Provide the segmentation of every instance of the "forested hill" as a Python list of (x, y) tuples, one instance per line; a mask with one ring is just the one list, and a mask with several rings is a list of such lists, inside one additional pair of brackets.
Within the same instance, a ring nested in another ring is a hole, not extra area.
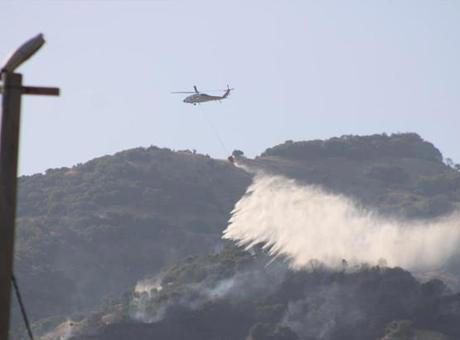
[[(234, 205), (244, 193), (253, 176), (225, 160), (218, 160), (189, 151), (178, 151), (149, 147), (124, 151), (111, 156), (105, 156), (70, 168), (52, 169), (43, 174), (20, 177), (18, 196), (19, 201), (15, 269), (33, 320), (42, 320), (35, 325), (51, 324), (63, 316), (74, 316), (97, 308), (104, 299), (132, 290), (135, 283), (147, 276), (154, 276), (188, 255), (204, 255), (218, 251), (224, 244), (220, 238)], [(443, 163), (441, 153), (432, 145), (415, 134), (397, 134), (392, 136), (380, 135), (362, 137), (346, 136), (323, 141), (287, 142), (269, 149), (254, 159), (247, 159), (238, 152), (240, 162), (254, 168), (322, 186), (327, 190), (344, 194), (381, 213), (407, 218), (435, 217), (451, 212), (460, 203), (460, 172)], [(278, 332), (272, 328), (268, 333)]]
[(433, 144), (423, 140), (418, 134), (412, 133), (405, 133), (403, 134), (394, 134), (390, 136), (385, 134), (380, 135), (362, 136), (345, 135), (341, 137), (337, 137), (326, 140), (319, 140), (295, 142), (289, 141), (266, 150), (261, 156), (279, 156), (284, 158), (307, 161), (335, 157), (346, 158), (356, 160), (376, 160), (388, 158), (413, 159), (420, 159), (439, 163), (443, 161), (443, 157), (441, 153)]
[(28, 302), (32, 319), (52, 315), (84, 310), (97, 304), (108, 294), (120, 292), (129, 287), (146, 274), (157, 271), (170, 262), (187, 255), (205, 253), (220, 243), (220, 236), (234, 204), (244, 192), (250, 181), (250, 175), (230, 165), (228, 161), (221, 161), (187, 151), (180, 152), (150, 147), (134, 149), (103, 157), (70, 168), (52, 169), (43, 174), (19, 178), (18, 206), (18, 222), (15, 271), (23, 286), (25, 298)]
[(267, 150), (254, 160), (248, 160), (247, 164), (262, 168), (269, 172), (280, 174), (311, 184), (316, 184), (330, 191), (346, 195), (367, 208), (375, 210), (381, 213), (403, 218), (423, 218), (439, 216), (453, 211), (460, 203), (460, 166), (448, 160), (449, 165), (444, 164), (441, 152), (430, 143), (413, 133), (404, 134), (361, 136), (345, 136), (323, 140), (295, 142), (289, 141)]
[(358, 268), (335, 271), (324, 270), (319, 263), (312, 262), (310, 270), (290, 271), (284, 262), (272, 262), (263, 254), (256, 251), (250, 253), (229, 245), (222, 251), (203, 257), (190, 257), (152, 278), (144, 280), (130, 292), (105, 304), (101, 310), (71, 324), (65, 321), (51, 333), (55, 336), (62, 334), (64, 329), (71, 330), (73, 340), (155, 339), (198, 340), (206, 339), (267, 340), (365, 340), (373, 339), (388, 340), (446, 340), (459, 338), (460, 294), (452, 294), (443, 282), (436, 279), (423, 283), (418, 282), (410, 273), (400, 268), (372, 267), (364, 265)]

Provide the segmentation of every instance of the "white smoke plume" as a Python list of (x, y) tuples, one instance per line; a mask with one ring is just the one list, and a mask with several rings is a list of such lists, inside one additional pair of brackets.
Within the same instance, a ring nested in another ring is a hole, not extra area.
[(54, 329), (46, 334), (38, 338), (41, 340), (69, 340), (74, 333), (74, 330), (76, 323), (70, 320), (67, 320), (59, 325)]
[(161, 278), (151, 278), (140, 281), (138, 281), (134, 289), (134, 295), (132, 300), (130, 306), (129, 314), (132, 319), (144, 322), (155, 322), (161, 320), (166, 312), (166, 308), (162, 308), (154, 311), (155, 312), (148, 313), (148, 309), (152, 299), (160, 293), (163, 288), (161, 284)]
[(181, 295), (170, 299), (165, 299), (160, 304), (155, 301), (160, 295), (163, 289), (160, 279), (153, 279), (140, 281), (136, 285), (134, 295), (130, 305), (130, 309), (129, 314), (132, 319), (143, 322), (150, 323), (159, 322), (165, 318), (170, 308), (174, 308), (176, 306), (180, 306), (192, 310), (196, 310), (202, 307), (205, 303), (226, 297), (235, 286), (236, 278), (230, 278), (216, 282), (214, 286), (210, 287), (206, 287), (204, 283), (198, 283), (188, 284), (182, 287)]
[[(218, 279), (213, 275), (209, 275), (204, 281), (182, 284), (177, 286), (166, 284), (164, 288), (159, 289), (161, 280), (157, 278), (145, 280), (138, 282), (132, 299), (130, 303), (130, 307), (129, 314), (132, 319), (147, 323), (154, 323), (165, 319), (170, 311), (179, 308), (195, 311), (200, 309), (207, 304), (213, 302), (226, 300), (234, 302), (237, 301), (245, 301), (270, 294), (279, 287), (285, 276), (286, 270), (286, 266), (270, 266), (269, 271), (258, 263), (254, 263), (254, 265), (241, 270), (229, 277)], [(213, 264), (208, 269), (212, 271)]]
[(228, 226), (224, 232), (223, 238), (233, 240), (250, 250), (254, 245), (262, 243), (272, 256), (286, 256), (294, 268), (307, 268), (313, 259), (333, 267), (346, 263), (351, 264), (377, 264), (383, 260), (390, 266), (399, 266), (414, 270), (431, 270), (441, 266), (458, 251), (460, 243), (460, 214), (456, 213), (444, 218), (436, 220), (411, 222), (386, 219), (372, 212), (361, 209), (351, 200), (343, 196), (328, 193), (316, 186), (301, 186), (293, 180), (278, 176), (271, 176), (258, 172), (246, 193), (235, 206)]

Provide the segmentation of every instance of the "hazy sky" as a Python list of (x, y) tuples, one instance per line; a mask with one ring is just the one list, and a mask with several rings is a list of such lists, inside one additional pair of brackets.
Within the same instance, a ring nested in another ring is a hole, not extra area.
[[(241, 149), (249, 156), (255, 156), (267, 148), (287, 140), (305, 140), (351, 134), (393, 133), (413, 131), (435, 144), (446, 156), (460, 162), (460, 1), (395, 1), (197, 1), (16, 1), (1, 0), (0, 5), (0, 54), (2, 58), (22, 42), (42, 31), (48, 42), (36, 56), (19, 69), (28, 85), (60, 86), (62, 97), (24, 97), (23, 104), (20, 167), (20, 174), (31, 174), (55, 167), (70, 166), (96, 157), (134, 147), (155, 145), (175, 149), (193, 149), (222, 159), (234, 149)], [(182, 103), (182, 95), (171, 95), (171, 91), (191, 90), (195, 83), (201, 90), (222, 88), (229, 84), (236, 89), (229, 99), (220, 103), (208, 103), (196, 107)]]

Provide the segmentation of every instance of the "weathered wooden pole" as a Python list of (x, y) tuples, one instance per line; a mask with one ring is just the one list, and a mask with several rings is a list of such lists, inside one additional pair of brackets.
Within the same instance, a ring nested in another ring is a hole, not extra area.
[(59, 88), (27, 87), (22, 86), (22, 75), (13, 71), (33, 55), (44, 43), (43, 35), (39, 34), (22, 45), (16, 50), (0, 70), (1, 79), (3, 84), (0, 88), (2, 95), (0, 138), (0, 340), (7, 340), (9, 331), (11, 298), (11, 282), (13, 275), (13, 264), (15, 229), (16, 205), (17, 171), (20, 127), (21, 95), (25, 94), (48, 95), (59, 95)]
[(0, 139), (0, 339), (8, 339), (11, 287), (15, 225), (16, 201), (17, 167), (20, 119), (20, 110), (21, 98), (22, 78), (21, 74), (11, 73), (2, 74), (3, 86)]

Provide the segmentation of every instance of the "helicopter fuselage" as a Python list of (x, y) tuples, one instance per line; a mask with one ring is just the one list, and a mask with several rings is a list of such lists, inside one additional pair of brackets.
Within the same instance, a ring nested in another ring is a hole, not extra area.
[(197, 93), (199, 94), (194, 94), (187, 97), (182, 101), (185, 103), (195, 104), (204, 102), (220, 100), (224, 98), (221, 96), (213, 96), (202, 93)]

